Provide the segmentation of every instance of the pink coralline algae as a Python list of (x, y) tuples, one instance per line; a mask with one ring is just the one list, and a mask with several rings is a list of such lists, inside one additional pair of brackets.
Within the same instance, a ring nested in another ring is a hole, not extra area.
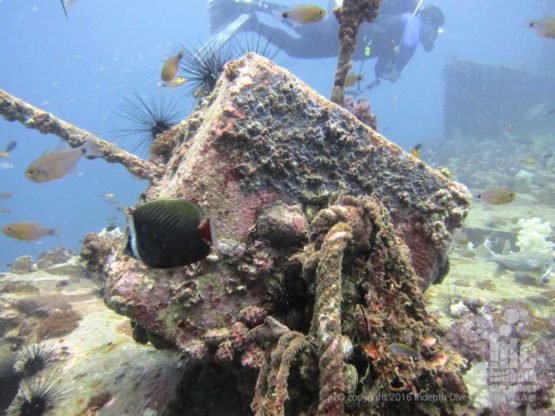
[(359, 120), (376, 131), (378, 131), (377, 120), (376, 116), (371, 111), (370, 105), (369, 101), (364, 98), (359, 99), (355, 102), (354, 98), (351, 96), (346, 96), (343, 106), (348, 110)]
[(243, 322), (247, 327), (252, 328), (263, 323), (269, 311), (261, 307), (253, 305), (246, 307), (239, 312), (239, 320)]

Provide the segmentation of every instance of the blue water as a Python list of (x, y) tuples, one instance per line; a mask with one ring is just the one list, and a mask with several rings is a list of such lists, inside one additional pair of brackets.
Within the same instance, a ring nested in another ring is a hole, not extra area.
[[(130, 137), (117, 137), (116, 130), (124, 125), (114, 113), (123, 94), (159, 92), (156, 85), (162, 61), (178, 50), (178, 43), (204, 41), (209, 35), (206, 1), (196, 0), (155, 2), (143, 0), (120, 2), (109, 0), (79, 0), (69, 11), (70, 19), (66, 20), (58, 0), (0, 0), (0, 88), (128, 150), (133, 150), (137, 141)], [(441, 7), (446, 17), (444, 32), (436, 42), (434, 50), (427, 54), (420, 47), (396, 83), (384, 83), (366, 95), (378, 117), (379, 125), (387, 137), (407, 149), (417, 142), (441, 138), (443, 131), (443, 68), (450, 58), (466, 59), (491, 64), (536, 70), (540, 59), (543, 43), (551, 41), (539, 37), (526, 26), (529, 19), (543, 17), (547, 2), (514, 0), (444, 0), (433, 3)], [(107, 225), (107, 217), (118, 215), (120, 225), (124, 225), (124, 217), (104, 200), (103, 194), (114, 192), (121, 205), (133, 205), (148, 183), (134, 179), (122, 166), (108, 164), (101, 160), (82, 160), (75, 172), (59, 180), (43, 184), (31, 183), (23, 174), (28, 165), (45, 151), (59, 148), (59, 139), (25, 128), (18, 123), (0, 120), (0, 148), (11, 139), (19, 142), (10, 159), (15, 168), (0, 171), (0, 192), (13, 192), (13, 199), (0, 202), (0, 207), (10, 207), (13, 213), (0, 215), (0, 226), (17, 221), (35, 221), (58, 230), (59, 237), (47, 237), (38, 242), (19, 242), (0, 235), (0, 270), (19, 255), (36, 254), (51, 247), (62, 246), (78, 250), (83, 236), (89, 232), (97, 232)], [(335, 65), (335, 59), (301, 60), (286, 58), (290, 70), (325, 96), (329, 96)], [(180, 97), (181, 108), (190, 110), (194, 101), (184, 96), (184, 89), (170, 92)], [(373, 71), (373, 63), (366, 63), (364, 71), (369, 82)], [(327, 1), (313, 1), (325, 7)]]

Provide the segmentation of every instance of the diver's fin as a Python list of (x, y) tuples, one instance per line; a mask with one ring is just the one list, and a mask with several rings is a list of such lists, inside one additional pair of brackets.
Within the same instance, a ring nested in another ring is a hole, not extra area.
[(221, 28), (234, 19), (234, 15), (230, 13), (228, 8), (231, 8), (235, 6), (234, 1), (229, 2), (224, 0), (208, 0), (209, 25), (210, 29), (210, 33), (217, 33)]
[(218, 49), (230, 40), (234, 35), (238, 33), (245, 23), (246, 24), (252, 17), (252, 15), (244, 14), (239, 16), (223, 30), (215, 35), (206, 42), (204, 46), (213, 48)]
[(247, 14), (248, 15), (254, 13), (252, 1), (238, 0), (208, 0), (209, 25), (211, 34), (217, 33), (227, 25), (235, 21), (237, 17), (243, 14)]

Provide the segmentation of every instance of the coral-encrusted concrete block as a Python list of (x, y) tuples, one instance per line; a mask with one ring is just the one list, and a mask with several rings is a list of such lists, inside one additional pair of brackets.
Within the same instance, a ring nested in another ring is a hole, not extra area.
[(151, 160), (167, 166), (166, 174), (145, 192), (148, 200), (160, 197), (179, 197), (191, 200), (202, 206), (214, 221), (222, 250), (191, 267), (154, 271), (118, 251), (107, 270), (109, 304), (128, 315), (148, 331), (161, 337), (198, 358), (205, 358), (216, 353), (220, 360), (229, 358), (235, 344), (230, 335), (221, 339), (218, 346), (209, 346), (205, 340), (219, 328), (228, 328), (239, 320), (241, 310), (254, 305), (261, 308), (261, 315), (267, 314), (265, 279), (286, 274), (288, 257), (306, 243), (308, 225), (316, 212), (334, 203), (343, 195), (371, 195), (379, 199), (389, 211), (398, 233), (410, 250), (409, 256), (424, 288), (447, 272), (448, 231), (460, 225), (467, 212), (469, 195), (466, 189), (407, 153), (359, 121), (349, 112), (327, 100), (290, 73), (266, 59), (251, 54), (228, 64), (214, 91), (191, 117), (172, 130), (158, 137), (152, 148)]

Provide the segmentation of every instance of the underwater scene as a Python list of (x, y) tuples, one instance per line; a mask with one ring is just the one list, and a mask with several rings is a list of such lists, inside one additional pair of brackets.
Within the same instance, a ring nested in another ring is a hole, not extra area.
[(0, 0), (0, 416), (291, 416), (328, 415), (443, 416), (551, 416), (555, 408), (555, 0), (190, 0), (184, 1)]

